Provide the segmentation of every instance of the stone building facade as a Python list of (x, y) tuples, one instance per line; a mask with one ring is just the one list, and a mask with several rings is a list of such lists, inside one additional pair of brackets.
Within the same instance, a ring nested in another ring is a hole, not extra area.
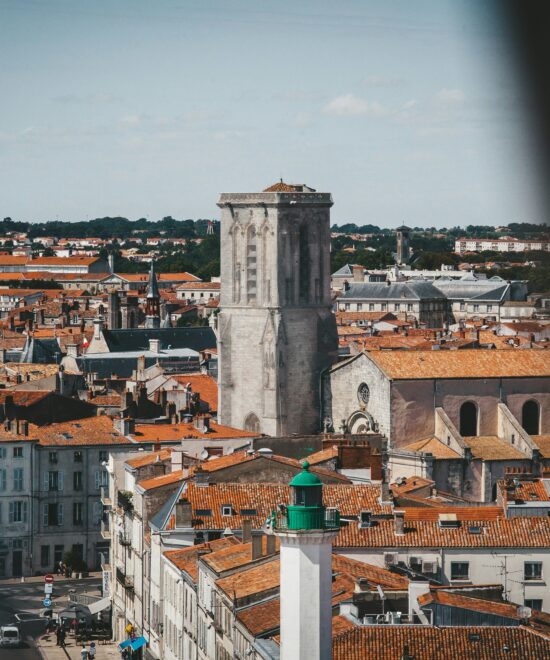
[(221, 310), (218, 321), (220, 372), (220, 423), (272, 435), (316, 432), (320, 426), (319, 374), (330, 365), (337, 352), (336, 321), (331, 310), (330, 287), (330, 210), (332, 199), (330, 193), (318, 193), (305, 186), (290, 186), (281, 182), (261, 193), (222, 194), (218, 203), (221, 210)]

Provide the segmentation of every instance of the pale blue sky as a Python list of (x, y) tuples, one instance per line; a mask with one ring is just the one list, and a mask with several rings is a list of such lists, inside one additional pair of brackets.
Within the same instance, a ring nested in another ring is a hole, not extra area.
[(507, 45), (488, 0), (277, 0), (0, 0), (0, 215), (23, 220), (75, 220), (108, 215), (157, 219), (169, 214), (178, 218), (217, 217), (215, 202), (220, 192), (262, 190), (280, 177), (334, 193), (334, 222), (449, 226), (470, 223), (497, 224), (515, 221), (542, 222), (535, 198), (534, 180), (520, 100), (511, 71)]

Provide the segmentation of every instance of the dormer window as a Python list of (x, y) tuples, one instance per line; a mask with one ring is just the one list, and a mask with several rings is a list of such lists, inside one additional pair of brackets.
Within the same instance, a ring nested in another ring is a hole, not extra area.
[(225, 517), (234, 515), (233, 514), (233, 507), (230, 505), (222, 505), (221, 510), (222, 516), (226, 516)]

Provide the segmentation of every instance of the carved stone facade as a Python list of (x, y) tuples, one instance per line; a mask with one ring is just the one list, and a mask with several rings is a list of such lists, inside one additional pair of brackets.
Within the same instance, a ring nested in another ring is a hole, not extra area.
[(221, 310), (218, 321), (220, 376), (220, 423), (274, 435), (317, 432), (320, 428), (320, 373), (334, 360), (337, 349), (337, 335), (330, 297), (330, 219), (331, 195), (327, 193), (305, 192), (265, 192), (246, 194), (222, 194), (218, 204), (221, 209)]

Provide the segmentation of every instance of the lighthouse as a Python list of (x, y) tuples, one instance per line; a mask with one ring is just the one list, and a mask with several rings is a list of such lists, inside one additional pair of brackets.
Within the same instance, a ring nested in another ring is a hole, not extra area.
[(304, 462), (302, 471), (290, 481), (291, 499), (289, 506), (282, 506), (273, 523), (273, 531), (280, 539), (280, 612), (281, 660), (330, 660), (332, 656), (332, 541), (340, 529), (339, 510), (325, 507), (323, 503), (322, 484), (319, 478), (309, 470), (309, 464)]

